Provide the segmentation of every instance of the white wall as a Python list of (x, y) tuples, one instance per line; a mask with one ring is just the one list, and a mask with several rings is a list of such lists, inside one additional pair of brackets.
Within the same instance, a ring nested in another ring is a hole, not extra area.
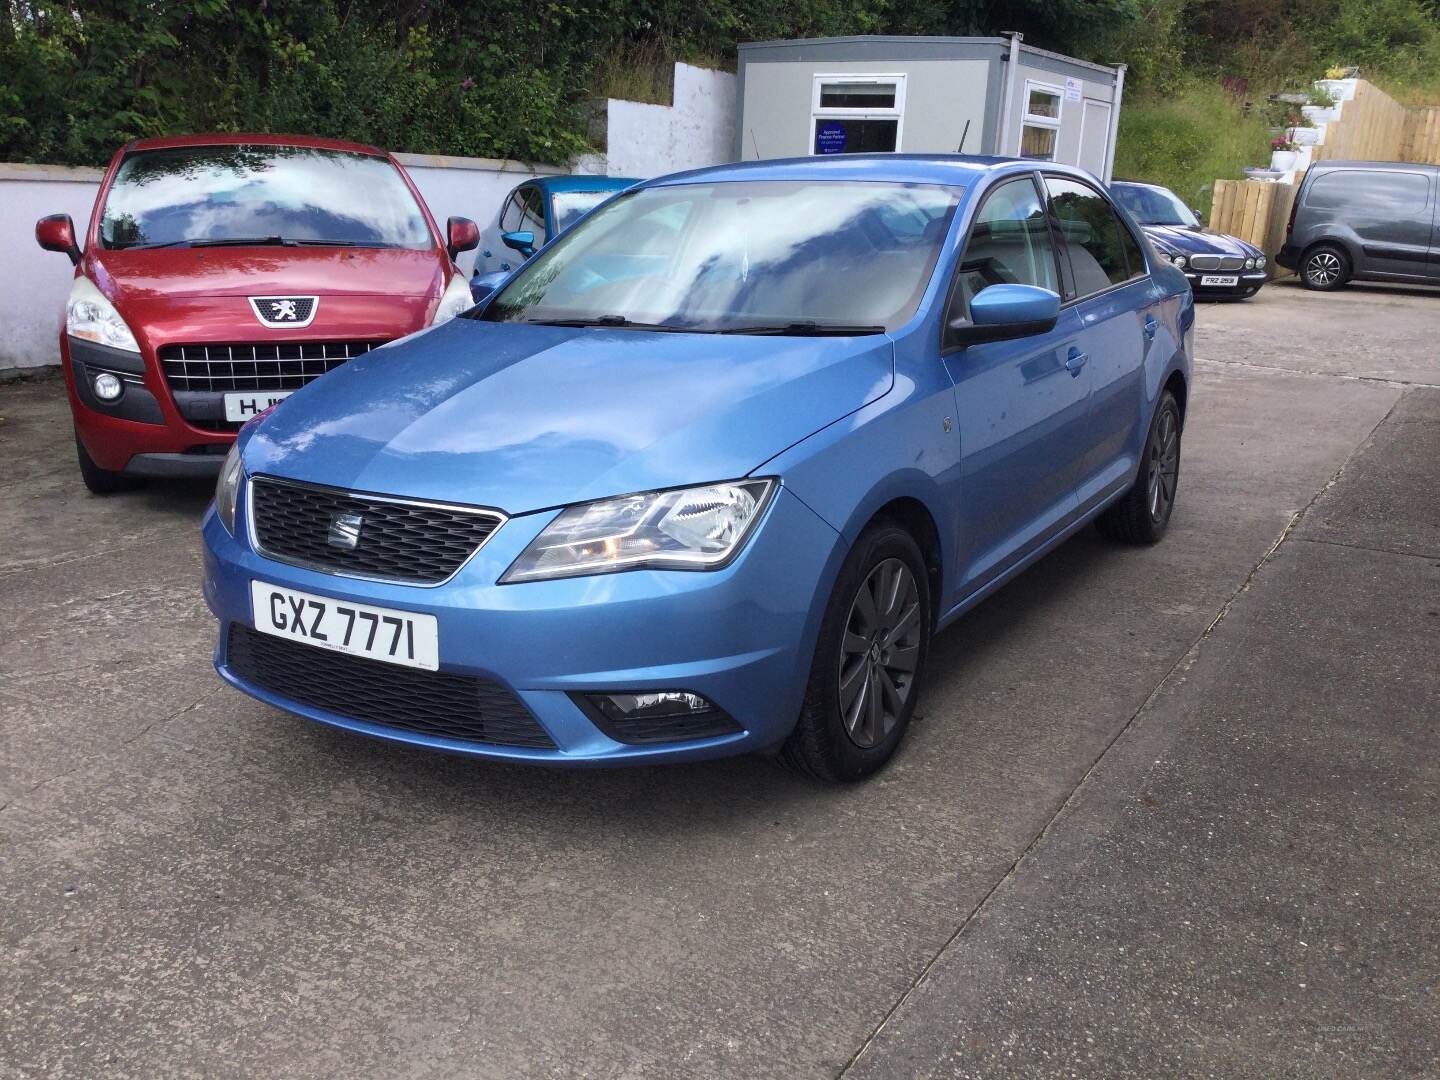
[(64, 304), (73, 276), (73, 267), (64, 254), (41, 251), (34, 239), (34, 225), (39, 218), (54, 213), (70, 213), (80, 237), (87, 226), (102, 170), (29, 165), (0, 165), (0, 278), (0, 371), (58, 364), (58, 337)]
[[(0, 164), (0, 327), (0, 372), (58, 364), (58, 336), (65, 301), (74, 273), (66, 256), (41, 250), (34, 241), (35, 220), (51, 213), (70, 213), (82, 245), (103, 170), (30, 165)], [(547, 173), (566, 173), (564, 169), (501, 160), (396, 154), (418, 186), (442, 232), (448, 216), (469, 216), (483, 227), (498, 210), (504, 195), (523, 180)], [(475, 255), (467, 253), (461, 257), (461, 267), (468, 273)]]
[(607, 175), (646, 178), (733, 161), (737, 110), (737, 80), (733, 74), (676, 63), (672, 106), (665, 106), (610, 99), (606, 108)]

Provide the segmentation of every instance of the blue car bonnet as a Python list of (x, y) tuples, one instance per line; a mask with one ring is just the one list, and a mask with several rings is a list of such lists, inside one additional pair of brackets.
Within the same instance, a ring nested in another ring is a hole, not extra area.
[(893, 344), (886, 334), (846, 338), (764, 337), (535, 326), (456, 319), (410, 341), (355, 359), (299, 391), (246, 433), (243, 450), (246, 470), (356, 490), (493, 506), (514, 514), (630, 492), (733, 478), (748, 474), (784, 449), (885, 394), (894, 382)]

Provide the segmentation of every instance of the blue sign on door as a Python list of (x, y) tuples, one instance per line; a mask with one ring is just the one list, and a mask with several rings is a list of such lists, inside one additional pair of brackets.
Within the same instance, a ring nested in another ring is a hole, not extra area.
[(837, 154), (844, 153), (847, 142), (847, 132), (845, 127), (842, 123), (835, 121), (829, 121), (819, 125), (816, 130), (815, 143), (815, 153), (820, 154)]

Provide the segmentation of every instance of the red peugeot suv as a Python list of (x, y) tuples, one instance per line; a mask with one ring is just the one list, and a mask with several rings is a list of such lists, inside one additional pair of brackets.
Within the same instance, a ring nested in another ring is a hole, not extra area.
[(58, 214), (36, 223), (41, 247), (66, 253), (77, 266), (59, 342), (74, 417), (79, 465), (88, 489), (104, 494), (132, 486), (142, 477), (213, 475), (244, 421), (357, 354), (454, 316), (471, 305), (469, 285), (453, 260), (479, 242), (474, 222), (450, 217), (444, 240), (412, 181), (390, 155), (373, 147), (326, 139), (227, 134), (140, 140), (118, 151), (101, 184), (82, 253), (70, 217)]

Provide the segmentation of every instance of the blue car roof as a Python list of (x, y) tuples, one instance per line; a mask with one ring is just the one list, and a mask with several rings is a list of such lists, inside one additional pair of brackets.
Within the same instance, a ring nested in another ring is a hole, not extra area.
[(1081, 174), (1075, 169), (1051, 163), (1016, 158), (973, 155), (928, 155), (883, 153), (879, 154), (826, 155), (757, 161), (722, 165), (665, 176), (649, 183), (655, 185), (709, 181), (762, 180), (858, 180), (967, 186), (986, 173), (1007, 166), (1021, 166)]
[(584, 191), (619, 191), (630, 187), (640, 182), (640, 178), (615, 177), (585, 174), (545, 176), (531, 182), (549, 192)]

